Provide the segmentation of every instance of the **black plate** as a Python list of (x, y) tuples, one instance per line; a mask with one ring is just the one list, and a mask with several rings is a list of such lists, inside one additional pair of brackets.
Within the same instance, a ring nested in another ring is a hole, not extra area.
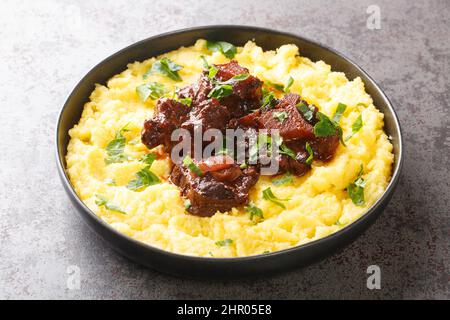
[[(262, 28), (243, 26), (207, 26), (176, 31), (152, 37), (132, 45), (112, 55), (93, 68), (77, 85), (68, 98), (59, 116), (56, 134), (56, 146), (58, 170), (64, 186), (71, 200), (86, 222), (120, 253), (142, 264), (165, 273), (196, 278), (234, 278), (253, 277), (287, 270), (310, 264), (344, 247), (362, 233), (381, 213), (390, 200), (398, 180), (402, 162), (402, 138), (399, 122), (391, 103), (377, 84), (358, 66), (340, 53), (296, 35)], [(284, 44), (294, 44), (298, 46), (302, 55), (314, 61), (322, 60), (331, 66), (333, 71), (340, 71), (345, 73), (350, 80), (359, 76), (363, 81), (376, 106), (385, 116), (385, 131), (392, 137), (395, 159), (392, 178), (384, 194), (368, 211), (355, 221), (337, 232), (318, 240), (296, 247), (263, 255), (238, 258), (206, 258), (181, 255), (161, 250), (133, 239), (116, 231), (96, 216), (77, 196), (67, 176), (65, 158), (69, 138), (68, 131), (79, 121), (83, 108), (94, 88), (95, 83), (105, 84), (108, 79), (126, 69), (128, 63), (147, 59), (180, 47), (193, 45), (198, 38), (227, 41), (240, 46), (252, 39), (265, 50), (275, 49)]]

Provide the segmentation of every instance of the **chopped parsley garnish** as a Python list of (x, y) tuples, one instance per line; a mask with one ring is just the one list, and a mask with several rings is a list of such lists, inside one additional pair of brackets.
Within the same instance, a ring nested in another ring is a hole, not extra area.
[(278, 119), (279, 122), (283, 123), (286, 118), (288, 117), (288, 113), (284, 111), (274, 111), (272, 114), (274, 118)]
[(233, 84), (240, 81), (246, 80), (249, 76), (248, 74), (239, 74), (226, 81), (222, 82), (220, 82), (216, 81), (215, 84), (214, 88), (209, 92), (208, 97), (209, 98), (215, 98), (219, 100), (226, 97), (231, 95), (233, 92)]
[(223, 240), (218, 241), (215, 243), (218, 247), (222, 247), (231, 245), (233, 242), (233, 240), (231, 239), (225, 239)]
[(284, 93), (288, 93), (290, 92), (290, 88), (294, 82), (294, 79), (290, 76), (286, 85), (284, 86), (283, 91)]
[(124, 214), (126, 214), (126, 212), (124, 211), (118, 206), (112, 203), (105, 197), (101, 195), (96, 194), (96, 198), (97, 198), (95, 201), (96, 205), (100, 207), (103, 206), (108, 210), (113, 211)]
[(311, 121), (313, 119), (314, 113), (314, 107), (306, 104), (302, 102), (296, 105), (297, 109), (301, 112), (303, 116), (307, 121)]
[(156, 175), (151, 171), (150, 170), (150, 166), (147, 166), (142, 169), (136, 173), (136, 179), (132, 180), (128, 183), (127, 188), (131, 190), (136, 191), (144, 189), (149, 186), (157, 184), (161, 182), (157, 175)]
[(277, 186), (293, 182), (292, 174), (288, 173), (285, 173), (284, 175), (278, 178), (272, 180), (272, 184), (276, 185)]
[(129, 158), (124, 154), (125, 143), (126, 145), (126, 139), (123, 135), (124, 132), (129, 131), (126, 128), (127, 124), (124, 127), (117, 132), (115, 138), (109, 142), (107, 146), (106, 145), (107, 158), (105, 158), (105, 163), (107, 164), (116, 163), (120, 163), (125, 161)]
[(358, 175), (356, 180), (347, 187), (347, 191), (353, 203), (358, 206), (361, 206), (365, 204), (364, 193), (364, 188), (366, 183), (364, 179), (362, 178), (363, 172), (363, 166), (361, 163), (361, 167)]
[(203, 173), (199, 167), (195, 164), (192, 158), (188, 155), (183, 159), (183, 165), (187, 167), (190, 171), (198, 176), (202, 176), (203, 174)]
[(250, 220), (253, 220), (253, 217), (257, 217), (258, 219), (263, 220), (264, 218), (263, 211), (254, 204), (253, 203), (249, 203), (249, 205), (245, 207), (245, 209), (249, 214), (250, 212)]
[(274, 107), (274, 106), (276, 102), (275, 96), (273, 91), (262, 88), (262, 92), (263, 96), (262, 101), (262, 107), (266, 107), (266, 106), (270, 108)]
[(201, 55), (200, 57), (202, 60), (204, 69), (209, 69), (210, 67), (210, 66), (204, 55)]
[(346, 137), (345, 141), (347, 141), (349, 140), (363, 127), (362, 114), (360, 114), (352, 125), (352, 133), (348, 136)]
[(268, 81), (266, 81), (269, 86), (279, 91), (283, 91), (284, 87), (282, 84), (279, 84)]
[(187, 211), (191, 206), (191, 201), (188, 199), (187, 198), (184, 202), (184, 206)]
[(150, 83), (143, 84), (137, 87), (136, 86), (136, 91), (141, 101), (145, 102), (148, 98), (155, 100), (159, 98), (164, 95), (166, 91), (163, 85), (159, 83), (155, 82), (148, 82)]
[(347, 107), (345, 104), (339, 103), (335, 113), (332, 120), (324, 114), (320, 112), (317, 112), (317, 117), (319, 120), (314, 127), (314, 134), (319, 137), (333, 136), (337, 132), (339, 136), (340, 141), (345, 147), (346, 145), (343, 139), (343, 133), (342, 129), (339, 124), (341, 118)]
[(163, 58), (160, 60), (158, 60), (153, 63), (151, 68), (144, 74), (144, 79), (154, 73), (159, 73), (168, 77), (173, 80), (178, 82), (183, 81), (178, 73), (183, 67), (179, 65), (167, 58)]
[(248, 168), (248, 166), (245, 162), (240, 165), (240, 169), (244, 169)]
[(271, 202), (284, 209), (286, 209), (285, 205), (279, 201), (287, 201), (290, 199), (280, 199), (275, 196), (272, 191), (270, 187), (269, 187), (262, 191), (263, 199), (264, 199)]
[(309, 156), (306, 160), (306, 164), (311, 165), (314, 158), (314, 154), (312, 149), (309, 143), (310, 142), (306, 142), (306, 149), (309, 155)]
[(237, 50), (235, 46), (227, 42), (221, 41), (215, 42), (211, 41), (207, 41), (206, 45), (208, 50), (214, 52), (219, 52), (229, 59), (235, 58), (234, 57), (237, 52)]
[(191, 106), (192, 102), (192, 98), (188, 97), (186, 98), (184, 98), (177, 100), (181, 103), (189, 107)]
[(347, 107), (345, 104), (341, 103), (339, 103), (335, 112), (335, 113), (333, 117), (333, 121), (337, 123), (339, 123), (340, 120)]
[(218, 70), (213, 64), (209, 69), (208, 76), (208, 78), (212, 79), (217, 74)]
[(151, 166), (156, 159), (157, 157), (158, 156), (154, 153), (147, 153), (149, 154), (145, 154), (140, 160), (142, 162), (148, 165), (149, 166)]
[(296, 155), (294, 151), (288, 147), (283, 143), (281, 143), (280, 148), (280, 154), (284, 154), (289, 156), (290, 157), (294, 159), (296, 159)]

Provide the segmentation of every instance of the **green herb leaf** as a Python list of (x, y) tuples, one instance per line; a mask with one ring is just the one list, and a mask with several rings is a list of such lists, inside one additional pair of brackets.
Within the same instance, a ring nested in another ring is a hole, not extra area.
[(248, 166), (245, 162), (240, 165), (240, 169), (244, 169), (248, 168)]
[(360, 171), (356, 180), (347, 187), (347, 191), (353, 203), (358, 206), (362, 206), (365, 204), (364, 193), (365, 181), (362, 177), (363, 173), (363, 166), (361, 163), (361, 166)]
[(282, 124), (287, 117), (288, 117), (288, 113), (284, 111), (274, 111), (272, 114), (274, 118), (279, 119), (277, 120), (281, 122)]
[(263, 220), (264, 218), (263, 211), (254, 204), (253, 203), (249, 203), (249, 205), (245, 207), (245, 209), (249, 214), (250, 212), (250, 220), (253, 220), (253, 216), (254, 218), (256, 216), (258, 219)]
[(191, 106), (192, 102), (192, 98), (188, 97), (186, 98), (184, 98), (177, 100), (181, 103), (189, 107)]
[(274, 83), (270, 81), (266, 81), (267, 85), (279, 91), (284, 91), (284, 86), (281, 84)]
[(126, 142), (126, 138), (123, 136), (123, 132), (129, 131), (126, 128), (127, 124), (124, 127), (117, 132), (115, 138), (109, 142), (107, 146), (106, 145), (107, 158), (105, 158), (105, 163), (107, 164), (116, 163), (120, 163), (125, 161), (129, 158), (124, 154), (124, 150)]
[(214, 77), (217, 73), (218, 71), (217, 66), (216, 68), (213, 64), (209, 69), (208, 78), (210, 79), (214, 78)]
[(150, 167), (156, 159), (157, 157), (158, 156), (154, 153), (147, 153), (149, 154), (145, 154), (140, 160), (142, 162), (146, 164)]
[(183, 81), (178, 73), (178, 71), (182, 69), (183, 67), (179, 65), (167, 58), (163, 58), (160, 60), (155, 61), (150, 69), (144, 75), (144, 79), (148, 77), (150, 75), (154, 73), (159, 73), (168, 77), (173, 80), (178, 82)]
[(210, 66), (204, 55), (201, 55), (200, 57), (202, 60), (204, 69), (208, 69), (206, 70), (210, 69)]
[(233, 93), (233, 89), (232, 85), (227, 84), (225, 85), (219, 85), (215, 86), (210, 92), (209, 91), (208, 98), (215, 98), (219, 100), (221, 100), (221, 99), (229, 96)]
[(306, 104), (302, 102), (298, 104), (296, 106), (303, 116), (307, 121), (311, 121), (313, 119), (314, 113), (314, 107)]
[(192, 172), (198, 176), (203, 176), (203, 172), (201, 170), (194, 162), (192, 158), (188, 155), (183, 159), (183, 165), (185, 166)]
[(211, 41), (207, 41), (207, 49), (210, 51), (216, 52), (220, 52), (226, 57), (229, 59), (235, 58), (234, 57), (237, 52), (237, 50), (235, 46), (227, 42), (221, 41), (215, 42)]
[(127, 214), (121, 208), (116, 205), (115, 205), (112, 203), (105, 197), (97, 194), (95, 195), (97, 199), (95, 201), (96, 205), (100, 207), (103, 206), (108, 210), (113, 211), (124, 214)]
[(284, 209), (286, 209), (285, 205), (279, 201), (287, 201), (291, 199), (278, 199), (273, 193), (270, 187), (269, 187), (262, 191), (263, 199), (264, 199), (271, 202)]
[(288, 93), (290, 92), (290, 88), (294, 82), (294, 79), (290, 76), (286, 85), (284, 86), (283, 91), (284, 93)]
[(360, 114), (352, 125), (352, 133), (348, 136), (346, 137), (345, 141), (347, 141), (351, 139), (358, 131), (360, 131), (363, 126), (362, 115), (363, 114)]
[(292, 174), (288, 173), (285, 173), (284, 175), (278, 178), (272, 180), (272, 184), (279, 186), (284, 184), (293, 183), (293, 181)]
[(155, 100), (159, 98), (164, 95), (166, 91), (165, 90), (164, 85), (161, 84), (156, 82), (148, 82), (150, 83), (143, 84), (137, 87), (136, 91), (141, 101), (145, 102), (148, 98)]
[(335, 134), (336, 134), (337, 129), (335, 123), (324, 114), (320, 112), (317, 112), (317, 118), (320, 120), (315, 124), (314, 129), (314, 134), (318, 137), (322, 137), (331, 136)]
[(262, 92), (263, 96), (262, 101), (262, 107), (266, 107), (273, 108), (276, 102), (275, 96), (273, 92), (273, 91), (262, 88)]
[(290, 157), (294, 159), (296, 159), (296, 154), (293, 150), (288, 147), (283, 143), (280, 146), (280, 154), (284, 154), (289, 156)]
[(306, 142), (306, 149), (309, 155), (309, 156), (306, 161), (306, 164), (311, 165), (314, 158), (314, 154), (312, 149), (309, 143), (310, 142)]
[(337, 107), (336, 111), (333, 117), (333, 121), (337, 123), (339, 123), (340, 120), (347, 107), (348, 106), (342, 103), (339, 103)]
[(187, 211), (191, 206), (191, 201), (188, 199), (187, 198), (184, 202), (184, 206)]
[(225, 239), (223, 240), (217, 241), (215, 244), (219, 247), (228, 246), (232, 244), (233, 242), (233, 240), (231, 239)]
[(161, 182), (157, 175), (156, 175), (151, 171), (150, 170), (150, 166), (146, 166), (146, 167), (142, 169), (136, 173), (136, 179), (132, 180), (128, 183), (127, 188), (131, 190), (136, 191), (144, 189), (149, 186), (157, 184)]
[(219, 100), (225, 97), (230, 96), (233, 92), (233, 87), (232, 85), (237, 82), (242, 81), (248, 78), (250, 76), (247, 74), (241, 74), (235, 76), (228, 80), (224, 82), (217, 82), (215, 83), (215, 87), (209, 92), (208, 97), (209, 98), (215, 98)]

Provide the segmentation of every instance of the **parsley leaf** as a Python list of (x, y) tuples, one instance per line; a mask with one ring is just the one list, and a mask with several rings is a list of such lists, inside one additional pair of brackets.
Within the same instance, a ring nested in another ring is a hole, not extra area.
[(187, 211), (191, 206), (191, 201), (188, 199), (187, 198), (184, 202), (184, 206)]
[(313, 119), (314, 113), (314, 107), (310, 105), (306, 105), (306, 104), (302, 102), (296, 105), (297, 109), (301, 112), (303, 116), (307, 121), (311, 121)]
[(100, 207), (103, 206), (108, 210), (113, 211), (115, 211), (119, 213), (126, 214), (119, 206), (115, 205), (112, 203), (105, 197), (97, 194), (95, 195), (97, 199), (95, 201), (96, 205)]
[(164, 95), (166, 91), (165, 90), (164, 85), (161, 84), (156, 82), (148, 82), (150, 83), (143, 84), (137, 87), (136, 86), (136, 91), (141, 101), (145, 102), (148, 98), (155, 100), (159, 98)]
[(142, 162), (148, 165), (149, 166), (151, 166), (156, 159), (157, 157), (158, 156), (154, 153), (147, 153), (149, 154), (145, 154), (140, 160)]
[(279, 91), (284, 91), (284, 86), (281, 84), (274, 83), (270, 81), (266, 81), (269, 86)]
[(296, 159), (296, 154), (293, 150), (288, 147), (283, 143), (281, 143), (280, 148), (280, 154), (284, 154), (289, 156), (290, 157), (294, 159)]
[(314, 158), (314, 154), (312, 149), (309, 143), (310, 142), (306, 142), (306, 149), (309, 155), (309, 156), (306, 160), (306, 164), (311, 165)]
[(263, 197), (263, 199), (267, 200), (272, 202), (278, 206), (284, 209), (286, 209), (285, 205), (279, 201), (287, 201), (291, 199), (278, 199), (273, 193), (270, 187), (269, 187), (262, 191)]
[(346, 137), (345, 141), (347, 141), (349, 140), (363, 127), (362, 114), (360, 114), (352, 125), (352, 133), (348, 136)]
[(357, 179), (347, 187), (347, 191), (353, 203), (358, 206), (361, 206), (365, 204), (364, 193), (365, 181), (362, 177), (363, 173), (363, 166), (361, 163), (361, 166)]
[(290, 92), (290, 88), (294, 82), (294, 79), (290, 76), (286, 85), (284, 86), (283, 91), (284, 93), (288, 93)]
[(278, 178), (272, 180), (272, 184), (276, 185), (277, 186), (289, 183), (292, 183), (293, 181), (292, 175), (289, 173), (285, 173), (284, 175)]
[(106, 151), (108, 156), (109, 157), (105, 158), (105, 163), (108, 164), (115, 163), (119, 163), (123, 162), (127, 160), (127, 156), (124, 154), (124, 150), (126, 142), (126, 138), (123, 136), (123, 132), (129, 131), (126, 128), (127, 124), (124, 127), (117, 132), (115, 138), (109, 142), (107, 146), (106, 147)]
[(219, 247), (228, 246), (232, 244), (233, 242), (233, 240), (231, 239), (225, 239), (223, 240), (217, 241), (215, 244)]
[(221, 41), (215, 42), (211, 41), (207, 41), (206, 47), (207, 46), (208, 51), (219, 52), (223, 54), (223, 55), (229, 59), (235, 58), (234, 57), (237, 52), (237, 48), (233, 45), (227, 42)]
[(262, 101), (262, 107), (264, 107), (268, 106), (269, 108), (273, 108), (276, 102), (275, 96), (273, 92), (273, 91), (262, 88), (262, 92), (263, 96)]
[(259, 219), (264, 219), (263, 211), (254, 204), (253, 203), (249, 203), (249, 205), (245, 207), (245, 209), (249, 214), (250, 212), (250, 220), (253, 220), (253, 216), (254, 218), (255, 216)]
[(216, 75), (218, 71), (217, 66), (216, 68), (213, 64), (209, 69), (208, 76), (208, 78), (212, 79)]
[(274, 118), (275, 118), (282, 123), (284, 122), (284, 121), (288, 116), (287, 112), (283, 111), (275, 111), (272, 113), (273, 117)]
[(320, 112), (317, 112), (317, 118), (320, 120), (315, 124), (314, 129), (314, 134), (318, 137), (322, 137), (331, 136), (335, 134), (336, 134), (336, 129), (337, 131), (336, 125), (333, 121), (324, 114)]
[(204, 69), (209, 69), (210, 67), (210, 66), (204, 55), (201, 55), (200, 57), (202, 60)]
[(192, 172), (198, 176), (202, 176), (203, 174), (203, 173), (199, 167), (197, 166), (189, 155), (187, 155), (183, 160), (183, 165), (185, 166)]
[(337, 123), (339, 123), (340, 120), (347, 107), (348, 106), (342, 103), (339, 103), (335, 112), (335, 113), (333, 117), (333, 121)]
[(215, 98), (220, 100), (221, 99), (225, 97), (230, 96), (233, 92), (233, 84), (240, 81), (246, 80), (249, 76), (249, 74), (239, 74), (226, 81), (222, 82), (216, 82), (214, 88), (209, 92), (208, 97), (209, 98)]
[(188, 97), (180, 99), (178, 101), (183, 104), (189, 107), (191, 106), (192, 102), (192, 98)]
[(151, 68), (144, 74), (144, 79), (148, 77), (150, 75), (154, 73), (159, 73), (168, 77), (173, 80), (178, 82), (183, 81), (178, 73), (178, 71), (182, 69), (183, 67), (179, 65), (167, 58), (163, 58), (160, 60), (158, 60), (153, 63)]
[(136, 173), (136, 179), (132, 180), (128, 183), (127, 188), (134, 191), (145, 189), (146, 187), (160, 183), (162, 181), (151, 171), (150, 170), (150, 166), (147, 166), (142, 169)]

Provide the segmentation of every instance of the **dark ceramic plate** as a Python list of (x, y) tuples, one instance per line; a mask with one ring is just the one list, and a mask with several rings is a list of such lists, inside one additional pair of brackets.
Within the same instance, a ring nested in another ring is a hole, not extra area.
[[(299, 36), (273, 30), (244, 26), (207, 26), (171, 32), (149, 38), (132, 45), (112, 55), (93, 68), (76, 86), (68, 98), (59, 116), (56, 134), (56, 147), (58, 168), (61, 179), (70, 199), (90, 227), (100, 234), (114, 249), (131, 259), (149, 267), (169, 274), (199, 278), (236, 278), (253, 277), (288, 270), (310, 264), (344, 247), (362, 233), (381, 213), (390, 200), (398, 181), (402, 162), (402, 138), (399, 122), (391, 103), (377, 84), (358, 66), (340, 53)], [(95, 83), (105, 84), (108, 79), (126, 69), (128, 63), (143, 60), (185, 46), (193, 45), (198, 38), (226, 41), (240, 46), (253, 39), (265, 50), (275, 49), (284, 44), (294, 44), (298, 46), (302, 55), (314, 61), (321, 60), (332, 66), (332, 70), (344, 72), (350, 80), (358, 76), (363, 80), (367, 92), (372, 96), (374, 103), (385, 116), (385, 131), (392, 137), (395, 159), (392, 178), (384, 194), (369, 210), (358, 219), (339, 231), (321, 239), (296, 247), (263, 255), (238, 258), (207, 258), (181, 255), (161, 250), (133, 239), (116, 231), (96, 216), (77, 196), (67, 176), (65, 158), (69, 137), (68, 132), (79, 120), (84, 105), (88, 100)]]

